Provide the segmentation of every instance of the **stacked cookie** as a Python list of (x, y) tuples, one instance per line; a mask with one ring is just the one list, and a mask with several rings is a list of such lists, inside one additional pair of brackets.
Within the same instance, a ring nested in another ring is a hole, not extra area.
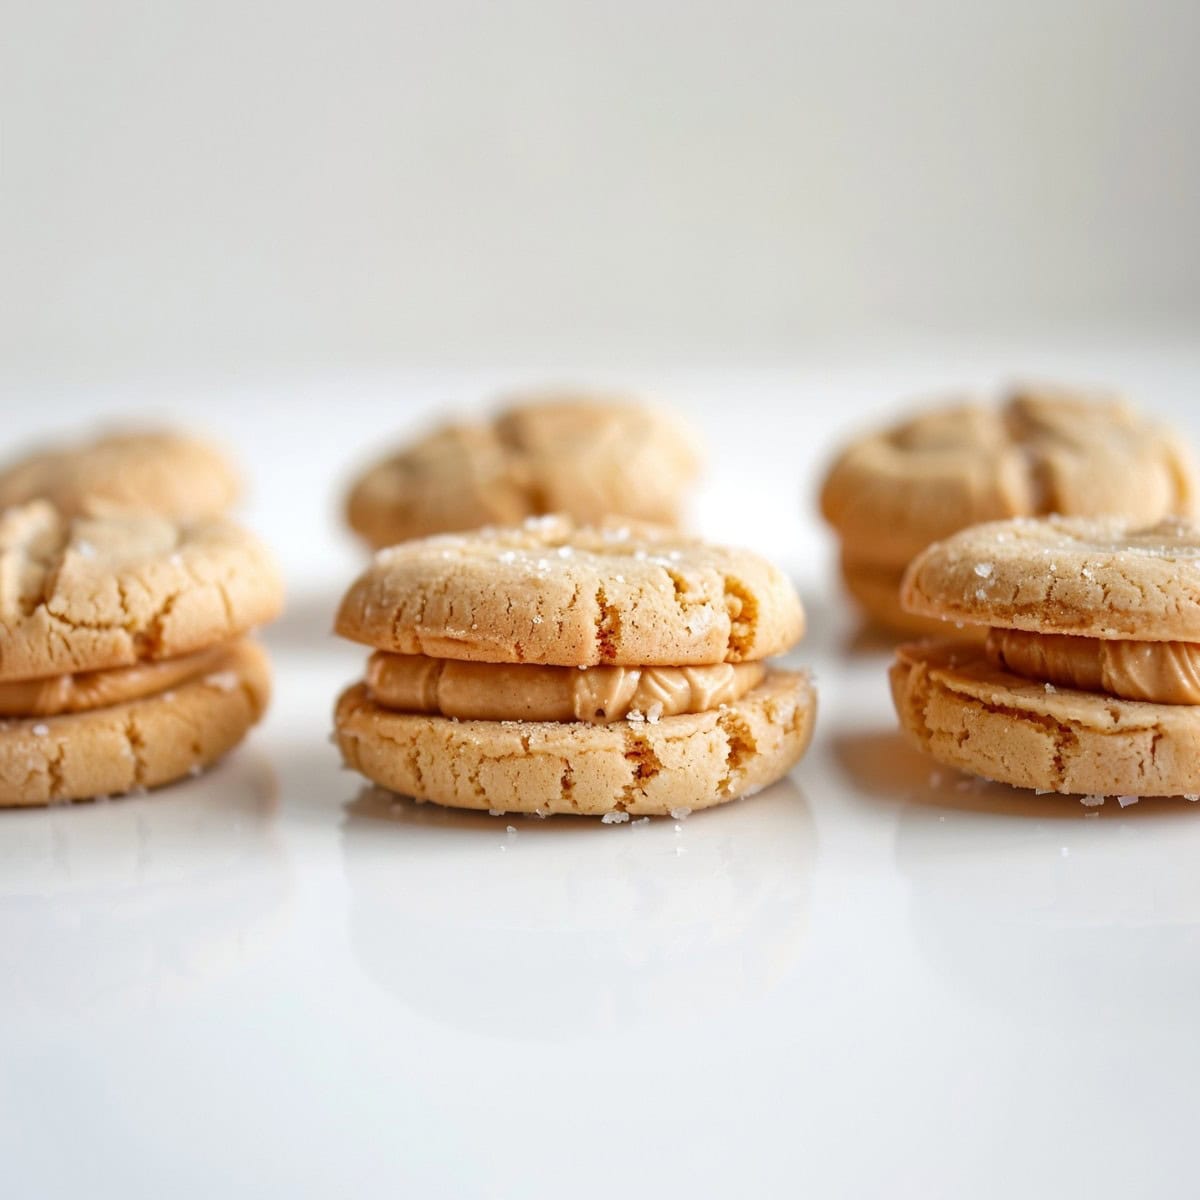
[(0, 512), (0, 805), (34, 805), (96, 797), (156, 786), (205, 768), (238, 743), (266, 709), (270, 676), (264, 653), (243, 635), (278, 615), (282, 584), (264, 548), (246, 532), (221, 518), (182, 523), (144, 513), (112, 512), (97, 516), (68, 516), (42, 500)]
[(801, 605), (787, 578), (759, 556), (683, 538), (662, 529), (611, 524), (589, 528), (557, 516), (469, 534), (416, 540), (381, 552), (345, 596), (336, 620), (337, 633), (373, 648), (365, 682), (350, 687), (337, 702), (336, 737), (347, 765), (393, 791), (453, 807), (509, 812), (594, 814), (611, 820), (712, 806), (775, 782), (800, 759), (811, 737), (816, 697), (807, 674), (774, 668), (763, 660), (788, 649), (804, 631)]
[(900, 723), (913, 740), (941, 763), (998, 781), (1044, 791), (1083, 794), (1096, 804), (1105, 796), (1200, 794), (1200, 529), (1175, 520), (1142, 526), (1120, 521), (1050, 519), (990, 523), (965, 531), (921, 553), (905, 576), (902, 597), (906, 610), (926, 618), (974, 626), (987, 634), (983, 646), (941, 641), (901, 647), (890, 673)]
[(468, 530), (492, 524), (512, 524), (531, 516), (560, 512), (585, 523), (615, 516), (674, 525), (684, 497), (700, 468), (696, 438), (674, 415), (627, 400), (597, 396), (556, 394), (513, 401), (487, 421), (451, 422), (370, 467), (355, 483), (346, 502), (347, 523), (374, 549), (419, 536)]
[(231, 509), (241, 490), (237, 472), (220, 451), (201, 439), (165, 430), (106, 434), (87, 441), (43, 448), (0, 468), (0, 509), (38, 499), (50, 500), (65, 517), (106, 509), (151, 512), (176, 520), (193, 521), (224, 515)]
[(1197, 489), (1194, 464), (1179, 439), (1120, 404), (1064, 391), (1017, 391), (998, 407), (972, 403), (935, 409), (853, 443), (834, 462), (821, 491), (821, 509), (841, 540), (841, 567), (846, 587), (870, 617), (887, 628), (912, 633), (937, 632), (937, 624), (899, 604), (900, 581), (907, 564), (925, 547), (970, 525), (997, 519), (1035, 515), (1116, 516), (1143, 523), (1191, 513)]

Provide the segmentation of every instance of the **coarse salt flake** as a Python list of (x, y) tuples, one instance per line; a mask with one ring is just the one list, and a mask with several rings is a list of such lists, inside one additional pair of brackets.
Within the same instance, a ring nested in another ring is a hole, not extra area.
[(693, 811), (690, 807), (684, 806), (669, 808), (669, 814), (671, 818), (677, 821), (685, 820)]
[(614, 811), (603, 814), (600, 821), (605, 824), (616, 824), (628, 822), (631, 820), (629, 813), (622, 811)]
[(1105, 796), (1101, 795), (1085, 795), (1080, 797), (1080, 803), (1087, 807), (1095, 807), (1102, 806), (1105, 801)]
[(236, 690), (239, 681), (235, 671), (220, 671), (208, 674), (204, 678), (204, 683), (209, 686), (215, 687), (222, 691), (229, 692)]
[(975, 575), (983, 579), (991, 578), (994, 572), (994, 567), (992, 563), (988, 562), (982, 562), (976, 564), (974, 568)]
[(43, 723), (37, 723), (32, 728), (32, 733), (37, 736), (45, 736), (49, 734), (49, 727)]
[(1121, 808), (1124, 808), (1138, 803), (1138, 797), (1130, 795), (1118, 795), (1116, 798)]

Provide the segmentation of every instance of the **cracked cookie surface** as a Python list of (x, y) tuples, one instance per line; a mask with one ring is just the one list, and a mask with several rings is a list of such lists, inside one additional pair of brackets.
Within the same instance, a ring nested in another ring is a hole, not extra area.
[(783, 572), (752, 552), (720, 547), (650, 526), (612, 522), (583, 528), (564, 516), (530, 519), (522, 525), (419, 540), (381, 551), (344, 598), (335, 625), (339, 635), (389, 652), (488, 662), (573, 666), (681, 666), (756, 660), (787, 650), (803, 634), (803, 612), (794, 588)]
[(150, 514), (112, 513), (91, 517), (66, 517), (46, 502), (38, 501), (0, 513), (0, 680), (9, 681), (129, 666), (208, 648), (275, 618), (282, 604), (282, 584), (273, 560), (259, 541), (237, 526), (222, 519), (180, 524)]
[(499, 812), (656, 815), (718, 805), (776, 782), (801, 758), (811, 738), (816, 709), (816, 694), (806, 673), (769, 670), (763, 682), (736, 702), (706, 712), (648, 721), (595, 725), (580, 722), (458, 721), (446, 717), (394, 712), (372, 703), (364, 684), (353, 685), (339, 699), (335, 716), (337, 741), (347, 764), (380, 785), (400, 793), (447, 806)]
[(912, 613), (999, 628), (1140, 641), (1200, 641), (1200, 530), (1186, 522), (1168, 519), (1144, 526), (1114, 519), (1051, 518), (1037, 520), (995, 522), (971, 528), (928, 548), (910, 565), (902, 586), (902, 602)]
[(700, 469), (695, 437), (674, 416), (634, 402), (582, 395), (528, 399), (511, 405), (488, 420), (448, 423), (368, 469), (354, 485), (347, 499), (347, 522), (375, 549), (414, 537), (517, 522), (527, 517), (562, 511), (584, 522), (616, 515), (674, 525), (685, 492)]
[(179, 520), (195, 520), (223, 515), (237, 501), (241, 488), (235, 469), (219, 450), (200, 439), (166, 431), (112, 433), (80, 444), (57, 446), (34, 452), (0, 467), (0, 509), (38, 499), (48, 500), (65, 515), (77, 515), (104, 505), (152, 513)]
[(239, 743), (264, 712), (269, 698), (269, 670), (265, 652), (255, 643), (242, 640), (225, 647), (208, 670), (170, 690), (129, 702), (70, 714), (0, 721), (0, 807), (34, 806), (121, 794), (160, 786), (206, 768)]
[(1053, 687), (1004, 672), (991, 664), (981, 649), (942, 643), (902, 646), (890, 670), (892, 694), (902, 727), (913, 742), (939, 762), (982, 777), (1020, 787), (1074, 794), (1152, 796), (1200, 793), (1200, 708), (1122, 700), (1095, 693)]

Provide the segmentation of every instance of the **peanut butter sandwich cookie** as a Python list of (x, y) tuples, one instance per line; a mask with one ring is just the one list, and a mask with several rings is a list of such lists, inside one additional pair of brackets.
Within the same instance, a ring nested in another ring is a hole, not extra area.
[(561, 512), (585, 523), (615, 516), (675, 525), (683, 499), (699, 471), (698, 441), (675, 415), (634, 402), (588, 395), (533, 397), (513, 403), (486, 421), (455, 422), (436, 429), (371, 467), (353, 486), (346, 505), (349, 525), (375, 549), (416, 537), (518, 522), (528, 517)]
[(238, 499), (241, 484), (232, 465), (216, 448), (199, 439), (166, 431), (111, 433), (83, 443), (44, 448), (0, 468), (0, 509), (38, 499), (50, 500), (65, 517), (112, 508), (155, 513), (172, 519), (192, 521), (224, 515)]
[(717, 547), (650, 526), (578, 526), (567, 517), (549, 516), (516, 526), (414, 541), (382, 551), (346, 595), (336, 620), (337, 633), (373, 648), (365, 681), (345, 690), (335, 709), (336, 735), (346, 764), (392, 791), (449, 806), (495, 812), (600, 814), (610, 821), (710, 807), (774, 783), (800, 759), (810, 741), (817, 700), (807, 673), (777, 669), (764, 660), (789, 648), (803, 633), (803, 612), (792, 585), (776, 568), (752, 553)]
[(1197, 477), (1189, 452), (1173, 433), (1149, 422), (1121, 403), (1063, 390), (1014, 391), (1000, 406), (971, 403), (934, 409), (852, 443), (835, 461), (821, 489), (821, 509), (841, 540), (841, 569), (847, 589), (871, 618), (885, 627), (914, 634), (936, 631), (936, 623), (904, 609), (899, 602), (900, 581), (907, 564), (927, 546), (975, 523), (1012, 517), (1050, 515), (1121, 517), (1140, 524), (1192, 513)]
[(108, 796), (160, 785), (206, 768), (238, 743), (263, 714), (269, 696), (269, 671), (264, 652), (244, 634), (278, 615), (283, 592), (274, 564), (256, 539), (224, 519), (181, 524), (148, 514), (110, 513), (94, 517), (67, 517), (42, 500), (0, 512), (0, 806), (27, 806)]
[(924, 551), (909, 567), (901, 593), (907, 610), (927, 617), (985, 628), (986, 643), (974, 645), (938, 642), (901, 646), (891, 670), (892, 691), (900, 721), (909, 736), (941, 763), (994, 780), (1044, 791), (1084, 794), (1088, 799), (1200, 793), (1200, 529), (1172, 518), (1148, 525), (1113, 520), (1048, 518), (990, 523), (966, 530)]

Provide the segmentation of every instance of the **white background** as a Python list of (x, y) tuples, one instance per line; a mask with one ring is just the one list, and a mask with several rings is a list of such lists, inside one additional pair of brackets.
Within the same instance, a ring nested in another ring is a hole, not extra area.
[(0, 362), (37, 372), (70, 370), (122, 379), (131, 371), (559, 361), (695, 364), (792, 361), (827, 343), (871, 344), (879, 332), (1016, 333), (1195, 327), (1200, 313), (1200, 111), (1193, 72), (1200, 8), (1189, 0), (937, 0), (788, 3), (783, 0), (441, 0), (176, 0), (172, 3), (4, 0), (0, 5)]

